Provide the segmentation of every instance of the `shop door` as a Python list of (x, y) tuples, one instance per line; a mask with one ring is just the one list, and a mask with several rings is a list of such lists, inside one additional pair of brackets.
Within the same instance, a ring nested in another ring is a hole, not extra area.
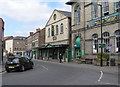
[(76, 53), (75, 51), (76, 55), (76, 58), (80, 58), (80, 49), (76, 49)]

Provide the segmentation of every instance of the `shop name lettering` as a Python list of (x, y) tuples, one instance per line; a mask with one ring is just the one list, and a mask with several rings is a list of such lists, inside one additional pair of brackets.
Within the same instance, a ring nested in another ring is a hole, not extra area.
[[(109, 22), (114, 20), (117, 19), (117, 16), (112, 16), (114, 17), (105, 18), (107, 19), (102, 19), (102, 23)], [(101, 24), (101, 20), (100, 20), (96, 22), (93, 23), (96, 25)]]

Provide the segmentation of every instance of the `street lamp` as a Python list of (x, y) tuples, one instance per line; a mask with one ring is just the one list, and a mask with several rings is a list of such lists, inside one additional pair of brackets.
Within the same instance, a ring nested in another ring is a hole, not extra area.
[[(96, 4), (96, 5), (100, 6), (101, 12), (101, 56), (100, 65), (102, 68), (103, 64), (102, 60), (103, 61), (102, 59), (103, 51), (103, 46), (102, 48), (103, 44), (103, 40), (102, 31), (102, 5), (100, 4)], [(87, 7), (93, 4), (94, 3), (90, 3), (86, 5), (83, 7)]]

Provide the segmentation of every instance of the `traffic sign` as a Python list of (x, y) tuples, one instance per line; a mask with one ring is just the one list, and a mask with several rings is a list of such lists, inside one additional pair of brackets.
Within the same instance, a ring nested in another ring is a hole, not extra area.
[(99, 48), (105, 48), (105, 44), (103, 43), (101, 44), (99, 44)]

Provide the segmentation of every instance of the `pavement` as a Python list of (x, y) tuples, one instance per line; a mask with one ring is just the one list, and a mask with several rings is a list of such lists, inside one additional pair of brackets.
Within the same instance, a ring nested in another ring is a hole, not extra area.
[[(61, 64), (62, 65), (64, 65), (74, 67), (84, 68), (89, 69), (100, 71), (107, 72), (105, 73), (119, 74), (120, 66), (118, 69), (118, 66), (101, 66), (103, 67), (91, 64), (80, 64), (73, 62), (68, 62), (70, 63), (64, 62), (62, 63)], [(51, 60), (47, 61), (43, 60), (39, 60), (37, 61), (49, 62), (53, 63), (60, 64), (59, 62), (58, 60)]]
[(0, 64), (0, 73), (4, 72), (5, 70), (4, 65)]

